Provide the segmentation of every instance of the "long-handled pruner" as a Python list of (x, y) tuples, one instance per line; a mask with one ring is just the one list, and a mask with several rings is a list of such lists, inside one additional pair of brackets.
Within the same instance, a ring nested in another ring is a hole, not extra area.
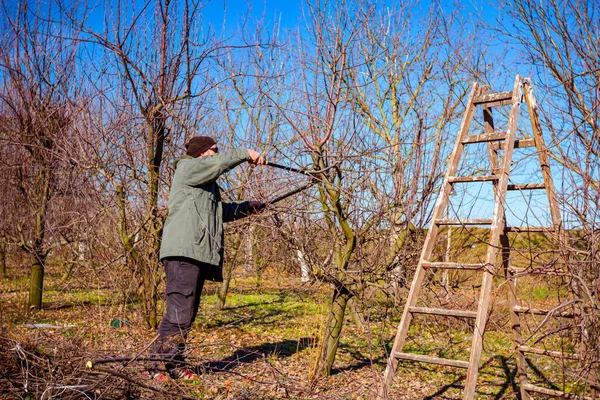
[(300, 174), (310, 177), (311, 181), (291, 191), (279, 196), (274, 199), (269, 201), (262, 206), (256, 209), (262, 209), (269, 205), (274, 204), (289, 197), (294, 195), (304, 190), (317, 183), (318, 179), (317, 179), (316, 175), (324, 172), (334, 167), (332, 166), (327, 168), (319, 171), (312, 171), (301, 169), (291, 167), (275, 163), (265, 160), (264, 165)]
[(311, 181), (286, 193), (283, 194), (265, 203), (261, 206), (260, 207), (256, 207), (257, 210), (263, 209), (270, 205), (274, 204), (285, 199), (294, 195), (302, 191), (303, 191), (316, 183), (313, 179)]
[(326, 171), (332, 168), (333, 167), (329, 167), (325, 169), (318, 171), (310, 171), (308, 170), (295, 168), (275, 163), (265, 160), (265, 161), (264, 165), (284, 170), (312, 177), (313, 177), (314, 180), (315, 175)]

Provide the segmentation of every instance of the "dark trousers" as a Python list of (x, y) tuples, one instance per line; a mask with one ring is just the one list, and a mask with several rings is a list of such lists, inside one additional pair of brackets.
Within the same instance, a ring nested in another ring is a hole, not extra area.
[(167, 360), (175, 361), (175, 363), (165, 363), (166, 369), (172, 369), (180, 361), (184, 361), (185, 342), (189, 331), (197, 315), (201, 294), (205, 279), (203, 271), (206, 267), (201, 263), (195, 263), (191, 260), (179, 258), (168, 258), (163, 260), (166, 277), (166, 312), (158, 328), (158, 338), (154, 343), (150, 351), (151, 355)]

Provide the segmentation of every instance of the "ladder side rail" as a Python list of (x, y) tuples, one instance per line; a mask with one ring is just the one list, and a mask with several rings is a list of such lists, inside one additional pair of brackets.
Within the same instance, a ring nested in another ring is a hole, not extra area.
[[(502, 247), (502, 264), (504, 271), (507, 284), (507, 291), (512, 334), (514, 343), (514, 352), (516, 360), (521, 400), (530, 400), (530, 394), (523, 388), (529, 383), (527, 375), (527, 364), (523, 353), (518, 350), (520, 344), (522, 339), (519, 315), (514, 311), (514, 307), (517, 305), (516, 286), (510, 274), (510, 245), (506, 230), (500, 234), (500, 243)], [(499, 169), (498, 147), (491, 141), (488, 145), (488, 152), (492, 174), (497, 174)], [(491, 107), (484, 107), (483, 112), (485, 131), (489, 134), (493, 133), (495, 129), (492, 111)], [(494, 195), (496, 195), (497, 189), (497, 182), (494, 182)], [(506, 219), (504, 215), (504, 224), (506, 227)]]
[(527, 365), (524, 353), (520, 350), (523, 340), (521, 330), (521, 320), (519, 314), (514, 310), (517, 306), (517, 290), (514, 278), (514, 273), (510, 266), (510, 245), (507, 233), (505, 232), (501, 235), (500, 240), (502, 247), (502, 263), (504, 270), (505, 278), (507, 285), (507, 293), (513, 340), (513, 352), (516, 358), (517, 370), (521, 400), (530, 400), (531, 396), (525, 388), (529, 383), (527, 372)]
[(527, 103), (535, 142), (545, 185), (551, 214), (553, 221), (555, 232), (559, 234), (559, 238), (563, 237), (560, 231), (562, 228), (562, 220), (557, 199), (555, 187), (550, 167), (548, 147), (546, 147), (539, 117), (537, 102), (533, 94), (533, 87), (530, 78), (524, 79), (524, 90), (526, 103)]
[(416, 304), (426, 271), (423, 267), (423, 261), (429, 259), (433, 251), (435, 239), (439, 230), (439, 226), (435, 224), (435, 221), (442, 218), (447, 205), (452, 186), (449, 181), (449, 177), (454, 176), (458, 168), (458, 166), (464, 147), (462, 140), (468, 133), (476, 107), (473, 103), (473, 100), (478, 93), (480, 87), (477, 82), (473, 82), (472, 89), (468, 101), (468, 109), (465, 113), (461, 122), (458, 135), (452, 152), (449, 158), (449, 165), (438, 196), (432, 217), (430, 228), (427, 234), (421, 254), (409, 292), (401, 319), (390, 354), (384, 375), (382, 384), (378, 396), (381, 400), (387, 398), (387, 390), (393, 379), (396, 373), (397, 367), (399, 361), (395, 356), (396, 353), (400, 353), (404, 344), (412, 317), (409, 309)]
[[(493, 215), (493, 222), (490, 233), (489, 247), (486, 257), (486, 264), (495, 266), (498, 255), (498, 246), (500, 234), (504, 232), (504, 217), (505, 201), (515, 140), (523, 86), (521, 77), (517, 75), (514, 86), (513, 95), (513, 102), (510, 112), (507, 129), (507, 138), (505, 142), (504, 152), (499, 173), (500, 179), (498, 180)], [(484, 271), (478, 304), (478, 314), (475, 324), (469, 362), (470, 366), (467, 374), (463, 399), (470, 400), (474, 398), (481, 355), (484, 331), (486, 323), (493, 277), (493, 272), (490, 267)]]
[[(554, 232), (561, 248), (565, 247), (566, 241), (564, 227), (560, 213), (555, 187), (551, 171), (549, 159), (549, 151), (544, 141), (538, 109), (537, 102), (533, 93), (533, 86), (529, 77), (525, 81), (525, 99), (527, 103), (530, 116), (535, 143), (537, 150), (549, 204), (554, 226)], [(578, 291), (576, 285), (570, 286), (571, 296), (576, 296)], [(566, 271), (569, 272), (568, 257), (568, 253), (564, 255), (566, 263)], [(600, 391), (594, 388), (593, 393), (594, 397), (598, 396)], [(583, 344), (583, 352), (586, 348), (585, 341)]]
[[(499, 143), (489, 142), (487, 146), (488, 150), (488, 154), (490, 162), (490, 171), (492, 175), (496, 175), (498, 173), (499, 165), (498, 152), (494, 145), (500, 144)], [(489, 106), (483, 106), (483, 110), (484, 128), (486, 134), (491, 135), (495, 133), (495, 127), (493, 117), (492, 108)], [(496, 191), (497, 182), (494, 182), (493, 186)], [(486, 87), (485, 89), (486, 93), (490, 90)], [(504, 133), (505, 138), (507, 133)]]

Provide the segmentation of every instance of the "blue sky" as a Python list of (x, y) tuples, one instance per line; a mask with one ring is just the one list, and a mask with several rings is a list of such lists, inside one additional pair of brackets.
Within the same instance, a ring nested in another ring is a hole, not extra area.
[[(270, 29), (275, 23), (283, 30), (303, 27), (303, 8), (305, 3), (301, 1), (267, 0), (260, 1), (236, 0), (212, 0), (205, 5), (202, 12), (202, 25), (206, 27), (209, 23), (219, 34), (227, 36), (242, 28), (242, 22), (245, 16), (250, 16), (252, 25), (259, 20), (264, 20)], [(493, 25), (498, 17), (498, 11), (492, 5), (470, 2), (460, 3), (461, 8), (461, 18), (469, 24), (479, 23), (482, 19)], [(104, 2), (98, 2), (92, 25), (103, 24)], [(155, 8), (155, 0), (143, 1), (138, 0), (133, 3), (124, 4), (125, 8), (135, 4), (136, 10), (141, 10), (144, 4), (148, 4), (149, 11)], [(493, 204), (479, 204), (473, 209), (477, 212), (487, 213)], [(440, 6), (449, 12), (454, 10), (455, 4), (446, 5), (445, 3)], [(430, 4), (428, 0), (418, 3), (425, 11)], [(512, 194), (516, 198), (510, 202), (515, 208), (518, 201), (519, 194)], [(508, 88), (496, 87), (491, 90), (502, 91)], [(515, 71), (527, 76), (528, 71)], [(509, 70), (508, 74), (515, 74)], [(482, 216), (470, 216), (474, 217), (484, 217)], [(503, 68), (499, 64), (498, 68)], [(483, 196), (487, 198), (492, 196)]]
[(204, 16), (207, 22), (216, 27), (220, 27), (223, 22), (223, 18), (225, 15), (226, 26), (226, 30), (231, 32), (237, 30), (243, 17), (249, 13), (255, 19), (259, 19), (263, 18), (271, 24), (276, 20), (284, 29), (295, 27), (302, 15), (302, 2), (292, 1), (272, 0), (258, 1), (236, 0), (216, 0), (208, 3), (204, 9)]

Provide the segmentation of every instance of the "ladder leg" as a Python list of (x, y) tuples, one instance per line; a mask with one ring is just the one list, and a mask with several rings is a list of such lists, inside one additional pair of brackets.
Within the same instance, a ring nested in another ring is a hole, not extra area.
[(387, 363), (386, 369), (383, 378), (382, 384), (379, 390), (378, 399), (382, 400), (388, 398), (388, 389), (396, 373), (399, 361), (394, 355), (398, 352), (402, 350), (408, 331), (409, 326), (412, 319), (412, 315), (409, 311), (409, 305), (414, 305), (418, 296), (426, 271), (419, 265), (412, 282), (411, 287), (400, 323), (398, 326), (394, 341)]
[[(514, 349), (516, 360), (519, 383), (519, 388), (521, 396), (521, 400), (530, 400), (530, 394), (523, 388), (528, 384), (527, 371), (527, 367), (523, 353), (518, 348), (522, 343), (522, 339), (519, 315), (514, 311), (514, 307), (517, 305), (516, 286), (510, 270), (510, 244), (506, 232), (500, 233), (500, 242), (502, 249), (502, 266), (505, 274), (505, 278), (507, 285), (507, 293), (511, 323)], [(484, 125), (486, 133), (490, 133), (494, 132), (494, 123), (492, 115), (492, 109), (487, 107), (483, 107), (484, 121)], [(499, 169), (498, 151), (488, 144), (488, 152), (492, 174), (496, 174)], [(496, 196), (497, 186), (494, 183), (494, 193)], [(506, 217), (504, 217), (504, 224), (506, 227)]]
[(493, 266), (497, 262), (499, 238), (505, 229), (505, 202), (510, 172), (520, 106), (520, 98), (522, 91), (522, 78), (517, 75), (514, 85), (512, 103), (508, 124), (503, 156), (499, 171), (500, 177), (494, 191), (495, 202), (493, 216), (493, 222), (490, 233), (489, 245), (486, 257), (486, 265), (490, 266), (484, 273), (478, 305), (477, 315), (470, 354), (469, 367), (466, 380), (463, 400), (472, 400), (475, 395), (479, 364), (481, 356), (484, 330), (486, 325), (493, 278)]
[[(427, 234), (421, 254), (421, 258), (416, 270), (407, 299), (402, 316), (388, 360), (382, 383), (378, 393), (378, 399), (386, 399), (388, 395), (388, 389), (396, 373), (397, 367), (399, 362), (396, 353), (402, 351), (412, 317), (409, 308), (416, 305), (426, 271), (422, 264), (424, 260), (429, 260), (434, 248), (435, 241), (440, 227), (436, 224), (432, 224)], [(476, 82), (472, 87), (469, 99), (469, 106), (463, 117), (455, 145), (450, 156), (450, 162), (447, 173), (443, 183), (434, 209), (433, 220), (441, 219), (444, 211), (448, 204), (449, 197), (452, 187), (447, 178), (456, 174), (464, 146), (461, 141), (468, 133), (476, 107), (473, 103), (473, 99), (479, 91), (480, 87)]]
[(525, 358), (523, 353), (519, 350), (519, 346), (523, 344), (522, 339), (520, 321), (519, 315), (514, 311), (517, 304), (516, 287), (513, 275), (509, 268), (510, 256), (510, 245), (506, 233), (501, 235), (500, 240), (502, 247), (502, 257), (503, 265), (507, 287), (507, 293), (511, 323), (511, 327), (513, 339), (514, 352), (516, 360), (521, 400), (530, 400), (530, 394), (524, 389), (529, 382), (527, 375), (527, 367)]
[(478, 315), (476, 319), (473, 335), (473, 339), (470, 352), (469, 366), (466, 379), (463, 400), (473, 400), (475, 395), (479, 365), (482, 350), (483, 336), (487, 319), (487, 310), (489, 305), (490, 295), (493, 277), (492, 273), (486, 271), (483, 278), (480, 297), (478, 307)]

